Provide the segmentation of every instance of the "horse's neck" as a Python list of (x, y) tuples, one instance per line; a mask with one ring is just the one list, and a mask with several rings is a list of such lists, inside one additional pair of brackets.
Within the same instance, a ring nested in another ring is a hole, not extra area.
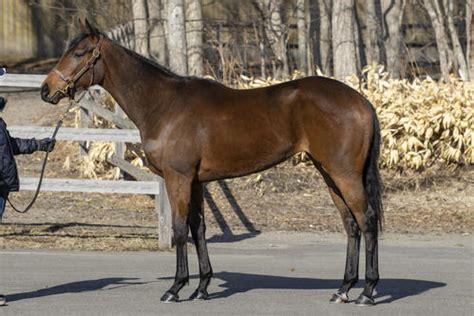
[(128, 116), (140, 130), (146, 129), (146, 123), (152, 112), (157, 113), (161, 113), (166, 105), (166, 95), (163, 91), (169, 91), (170, 81), (172, 81), (167, 74), (156, 69), (150, 69), (143, 65), (143, 62), (128, 53), (121, 47), (109, 42), (103, 54), (104, 62), (106, 66), (103, 86), (114, 98)]

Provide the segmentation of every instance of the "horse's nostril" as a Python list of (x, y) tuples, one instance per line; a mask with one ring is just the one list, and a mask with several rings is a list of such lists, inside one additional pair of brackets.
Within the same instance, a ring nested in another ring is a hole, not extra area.
[(49, 93), (49, 88), (47, 84), (43, 84), (41, 88), (41, 95), (44, 101), (48, 97)]

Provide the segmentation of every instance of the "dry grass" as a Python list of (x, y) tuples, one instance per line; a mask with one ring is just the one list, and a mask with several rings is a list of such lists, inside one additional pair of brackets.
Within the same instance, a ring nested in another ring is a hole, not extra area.
[(354, 76), (348, 79), (348, 83), (359, 91), (370, 100), (375, 107), (380, 121), (383, 142), (380, 163), (382, 167), (400, 170), (424, 170), (435, 165), (443, 165), (453, 168), (474, 163), (474, 135), (473, 131), (474, 121), (474, 82), (463, 82), (453, 77), (450, 83), (436, 82), (430, 78), (412, 81), (389, 79), (389, 75), (381, 65), (364, 68), (365, 79), (361, 80)]

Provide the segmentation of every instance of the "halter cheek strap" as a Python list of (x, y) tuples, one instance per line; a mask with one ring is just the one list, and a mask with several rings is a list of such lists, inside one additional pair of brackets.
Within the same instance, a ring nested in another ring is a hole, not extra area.
[(100, 50), (102, 45), (103, 39), (103, 35), (100, 35), (100, 38), (95, 48), (94, 49), (90, 58), (78, 73), (77, 73), (71, 78), (66, 76), (56, 68), (53, 69), (53, 72), (58, 75), (60, 79), (64, 81), (67, 84), (61, 89), (57, 91), (65, 95), (68, 95), (70, 90), (75, 88), (76, 83), (88, 70), (92, 69), (92, 73), (91, 80), (89, 87), (92, 85), (94, 78), (94, 67), (97, 61), (101, 54)]

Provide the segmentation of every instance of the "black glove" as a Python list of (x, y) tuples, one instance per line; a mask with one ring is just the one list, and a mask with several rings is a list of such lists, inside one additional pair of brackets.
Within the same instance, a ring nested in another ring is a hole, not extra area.
[(4, 111), (3, 110), (5, 107), (7, 103), (7, 99), (3, 97), (0, 96), (0, 111)]
[(38, 140), (38, 150), (47, 152), (45, 151), (52, 152), (55, 146), (56, 140), (49, 138), (43, 138), (45, 139)]

